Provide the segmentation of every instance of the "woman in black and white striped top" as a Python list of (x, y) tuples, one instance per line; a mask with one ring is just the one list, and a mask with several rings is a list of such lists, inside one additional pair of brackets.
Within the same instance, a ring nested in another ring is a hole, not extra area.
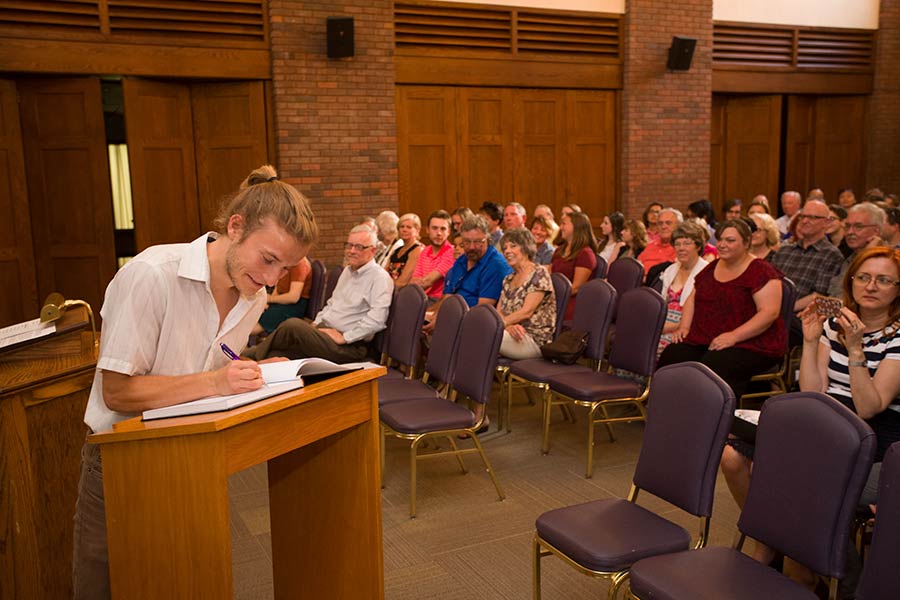
[[(900, 268), (900, 251), (885, 247), (876, 247), (861, 251), (849, 266), (844, 282), (844, 304), (838, 316), (830, 318), (817, 313), (815, 302), (811, 303), (802, 314), (804, 341), (800, 372), (800, 390), (825, 392), (852, 409), (871, 425), (877, 436), (876, 463), (881, 461), (886, 450), (893, 442), (900, 441), (900, 406), (896, 403), (900, 390)], [(863, 503), (872, 502), (877, 491), (878, 468), (875, 468), (863, 494)]]

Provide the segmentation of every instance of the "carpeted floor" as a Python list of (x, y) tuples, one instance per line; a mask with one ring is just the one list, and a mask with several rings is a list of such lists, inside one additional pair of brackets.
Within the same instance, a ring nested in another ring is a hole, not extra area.
[[(617, 442), (611, 443), (602, 427), (597, 429), (594, 478), (584, 478), (586, 433), (584, 413), (578, 412), (578, 423), (564, 422), (559, 411), (553, 414), (551, 454), (544, 456), (540, 454), (540, 408), (527, 405), (521, 394), (513, 408), (513, 432), (496, 433), (496, 426), (480, 437), (506, 494), (506, 501), (499, 502), (487, 473), (482, 469), (476, 454), (465, 457), (470, 473), (462, 475), (453, 457), (420, 462), (418, 485), (418, 517), (408, 518), (409, 470), (407, 441), (388, 439), (383, 508), (385, 598), (389, 600), (438, 599), (520, 600), (532, 597), (531, 545), (535, 518), (546, 510), (605, 497), (624, 497), (628, 492), (643, 433), (643, 424), (616, 425)], [(264, 464), (233, 475), (229, 482), (231, 504), (235, 599), (248, 600), (272, 598), (271, 556), (265, 468)], [(607, 582), (582, 576), (552, 556), (543, 560), (543, 596), (546, 600), (606, 597)], [(721, 477), (717, 487), (710, 545), (731, 545), (735, 534), (738, 511)], [(696, 536), (697, 521), (664, 502), (645, 494), (640, 503), (679, 522)]]

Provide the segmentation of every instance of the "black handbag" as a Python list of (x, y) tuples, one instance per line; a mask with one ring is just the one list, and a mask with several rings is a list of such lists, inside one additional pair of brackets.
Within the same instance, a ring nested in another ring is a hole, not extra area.
[(553, 341), (546, 344), (541, 347), (541, 353), (544, 358), (553, 362), (568, 365), (574, 364), (582, 355), (586, 349), (588, 333), (582, 331), (570, 329), (563, 332)]

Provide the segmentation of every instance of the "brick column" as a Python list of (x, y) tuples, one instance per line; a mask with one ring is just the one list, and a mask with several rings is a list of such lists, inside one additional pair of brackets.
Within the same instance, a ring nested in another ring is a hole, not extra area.
[(881, 0), (879, 26), (877, 37), (875, 60), (874, 89), (868, 100), (866, 135), (866, 188), (878, 187), (885, 192), (900, 193), (900, 0)]
[[(630, 217), (639, 217), (648, 202), (659, 201), (682, 209), (691, 201), (708, 196), (709, 184), (712, 81), (711, 59), (712, 37), (712, 0), (687, 0), (680, 2), (665, 0), (627, 0), (625, 22), (624, 82), (622, 94), (622, 128), (621, 177), (622, 210)], [(690, 71), (670, 72), (665, 68), (672, 35), (698, 38)]]
[[(398, 209), (398, 192), (393, 45), (393, 3), (388, 0), (347, 0), (338, 5), (324, 0), (270, 0), (269, 5), (270, 33), (273, 65), (274, 115), (279, 171), (283, 179), (295, 185), (310, 198), (322, 235), (312, 255), (334, 265), (343, 258), (342, 245), (351, 226), (366, 215), (374, 216), (383, 209)], [(329, 60), (326, 55), (326, 20), (327, 16), (350, 16), (355, 18), (355, 57)]]

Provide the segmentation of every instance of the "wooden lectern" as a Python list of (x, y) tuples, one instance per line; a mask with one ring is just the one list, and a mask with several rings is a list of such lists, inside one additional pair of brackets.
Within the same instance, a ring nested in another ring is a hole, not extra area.
[(56, 334), (20, 343), (0, 350), (0, 597), (22, 600), (68, 599), (72, 597), (71, 572), (73, 522), (80, 468), (80, 453), (87, 430), (83, 418), (96, 364), (94, 339), (89, 328), (88, 311), (82, 307), (71, 307), (56, 320)]
[(227, 475), (268, 460), (271, 530), (275, 597), (297, 599), (383, 599), (383, 576), (377, 390), (377, 378), (386, 372), (381, 368), (357, 371), (227, 412), (143, 422), (138, 418), (118, 423), (112, 431), (93, 434), (89, 440), (101, 445), (113, 598), (231, 598), (233, 588)]

